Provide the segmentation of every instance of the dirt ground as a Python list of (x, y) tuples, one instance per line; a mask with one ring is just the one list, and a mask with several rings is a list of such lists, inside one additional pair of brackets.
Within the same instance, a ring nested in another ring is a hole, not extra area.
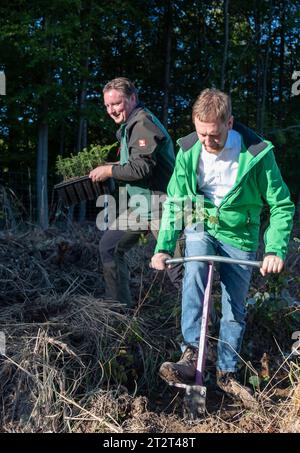
[[(180, 336), (180, 298), (166, 279), (149, 269), (148, 264), (152, 249), (152, 242), (134, 249), (129, 257), (132, 276), (132, 290), (137, 302), (135, 309), (128, 309), (115, 302), (103, 300), (103, 282), (98, 254), (99, 234), (91, 224), (74, 227), (65, 232), (55, 227), (46, 232), (29, 229), (18, 233), (0, 232), (0, 329), (6, 338), (5, 353), (0, 356), (1, 432), (88, 432), (157, 433), (197, 433), (300, 432), (300, 368), (298, 357), (291, 355), (291, 333), (299, 329), (299, 307), (293, 303), (300, 298), (299, 261), (294, 259), (298, 251), (298, 244), (292, 244), (289, 265), (282, 277), (265, 282), (258, 277), (253, 280), (250, 294), (256, 303), (249, 305), (248, 325), (242, 355), (244, 363), (239, 375), (247, 383), (257, 381), (255, 389), (257, 405), (255, 410), (247, 409), (217, 389), (214, 380), (217, 321), (211, 320), (209, 360), (206, 375), (207, 396), (205, 416), (192, 421), (184, 408), (183, 393), (166, 385), (156, 374), (163, 360), (178, 360)], [(218, 319), (219, 293), (215, 283), (214, 292), (215, 312), (212, 316)]]

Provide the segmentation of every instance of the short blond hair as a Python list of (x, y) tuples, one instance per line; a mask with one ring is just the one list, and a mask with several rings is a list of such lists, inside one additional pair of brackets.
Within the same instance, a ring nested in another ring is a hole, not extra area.
[(192, 111), (192, 119), (194, 123), (196, 118), (200, 121), (211, 121), (220, 120), (225, 123), (229, 119), (231, 115), (231, 101), (230, 96), (223, 92), (219, 90), (213, 88), (203, 90), (197, 98), (193, 106)]

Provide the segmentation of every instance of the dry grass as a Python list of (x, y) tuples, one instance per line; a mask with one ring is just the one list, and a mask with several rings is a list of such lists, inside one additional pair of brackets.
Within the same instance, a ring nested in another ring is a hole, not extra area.
[(133, 285), (133, 290), (139, 302), (135, 311), (129, 310), (117, 303), (104, 301), (101, 297), (103, 288), (97, 249), (97, 233), (91, 225), (63, 233), (53, 228), (46, 233), (36, 230), (17, 235), (5, 233), (0, 236), (0, 329), (6, 334), (6, 355), (0, 356), (1, 426), (2, 432), (145, 432), (149, 433), (202, 432), (299, 432), (300, 398), (300, 369), (295, 356), (287, 357), (277, 346), (270, 363), (270, 378), (266, 386), (257, 392), (258, 407), (253, 412), (208, 389), (208, 415), (201, 421), (189, 422), (182, 412), (182, 395), (175, 393), (156, 378), (157, 370), (163, 358), (175, 358), (179, 325), (179, 313), (174, 294), (167, 281), (162, 284), (161, 277), (151, 272), (147, 265), (151, 252), (151, 246), (133, 250), (131, 256), (131, 266), (136, 276)]
[[(69, 421), (80, 409), (82, 404), (86, 405), (91, 397), (109, 388), (111, 379), (113, 384), (118, 376), (117, 358), (124, 343), (122, 333), (126, 331), (134, 332), (130, 318), (116, 310), (119, 306), (105, 303), (101, 300), (80, 296), (75, 299), (65, 296), (59, 299), (38, 300), (29, 309), (34, 310), (35, 316), (45, 317), (45, 321), (35, 322), (20, 322), (17, 318), (22, 318), (21, 307), (6, 307), (1, 313), (2, 330), (6, 333), (7, 351), (1, 362), (0, 379), (3, 400), (2, 425), (14, 426), (14, 429), (51, 431), (72, 430)], [(111, 429), (119, 425), (108, 415), (100, 422)], [(57, 313), (47, 318), (47, 309), (49, 305), (56, 305)], [(112, 369), (114, 363), (116, 368)]]

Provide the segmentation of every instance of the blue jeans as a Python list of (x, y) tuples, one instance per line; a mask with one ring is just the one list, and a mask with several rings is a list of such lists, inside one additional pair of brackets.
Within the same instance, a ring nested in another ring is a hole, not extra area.
[[(235, 372), (237, 367), (238, 355), (240, 351), (246, 323), (245, 319), (246, 315), (245, 300), (249, 287), (252, 270), (251, 267), (234, 264), (220, 263), (219, 270), (222, 294), (222, 317), (220, 323), (220, 328), (218, 344), (218, 352), (217, 369), (221, 371)], [(182, 318), (181, 323), (184, 345), (198, 346), (199, 340), (204, 294), (208, 276), (208, 264), (201, 262), (190, 262), (185, 264), (182, 299)], [(206, 255), (217, 255), (239, 259), (254, 260), (257, 252), (247, 252), (219, 241), (205, 232), (200, 234), (191, 230), (185, 230), (186, 242), (185, 256)]]

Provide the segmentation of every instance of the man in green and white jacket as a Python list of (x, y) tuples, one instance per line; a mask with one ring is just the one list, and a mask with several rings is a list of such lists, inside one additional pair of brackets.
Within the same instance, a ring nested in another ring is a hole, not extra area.
[[(234, 121), (231, 111), (231, 102), (229, 96), (217, 89), (206, 89), (198, 97), (193, 107), (193, 120), (196, 131), (178, 141), (180, 148), (176, 161), (175, 169), (168, 186), (168, 197), (165, 203), (161, 226), (154, 255), (152, 259), (152, 267), (162, 271), (165, 267), (165, 261), (172, 256), (178, 235), (181, 231), (176, 226), (182, 200), (190, 199), (194, 203), (200, 195), (204, 197), (202, 217), (203, 232), (197, 222), (185, 227), (186, 249), (185, 256), (206, 255), (219, 255), (239, 259), (255, 260), (259, 240), (260, 214), (264, 203), (270, 206), (270, 222), (264, 236), (265, 246), (265, 253), (261, 270), (262, 276), (272, 272), (277, 273), (283, 269), (292, 223), (294, 208), (287, 186), (283, 181), (274, 157), (272, 143), (263, 139), (248, 128)], [(240, 386), (234, 378), (245, 327), (245, 299), (249, 288), (251, 269), (241, 265), (220, 263), (220, 278), (222, 290), (222, 313), (218, 346), (217, 383), (224, 390), (231, 393)], [(208, 269), (207, 263), (195, 262), (187, 262), (185, 266), (182, 301), (182, 313), (183, 355), (178, 363), (165, 362), (160, 369), (160, 376), (167, 381), (187, 382), (194, 379), (196, 370), (197, 348), (199, 341), (202, 308)]]

